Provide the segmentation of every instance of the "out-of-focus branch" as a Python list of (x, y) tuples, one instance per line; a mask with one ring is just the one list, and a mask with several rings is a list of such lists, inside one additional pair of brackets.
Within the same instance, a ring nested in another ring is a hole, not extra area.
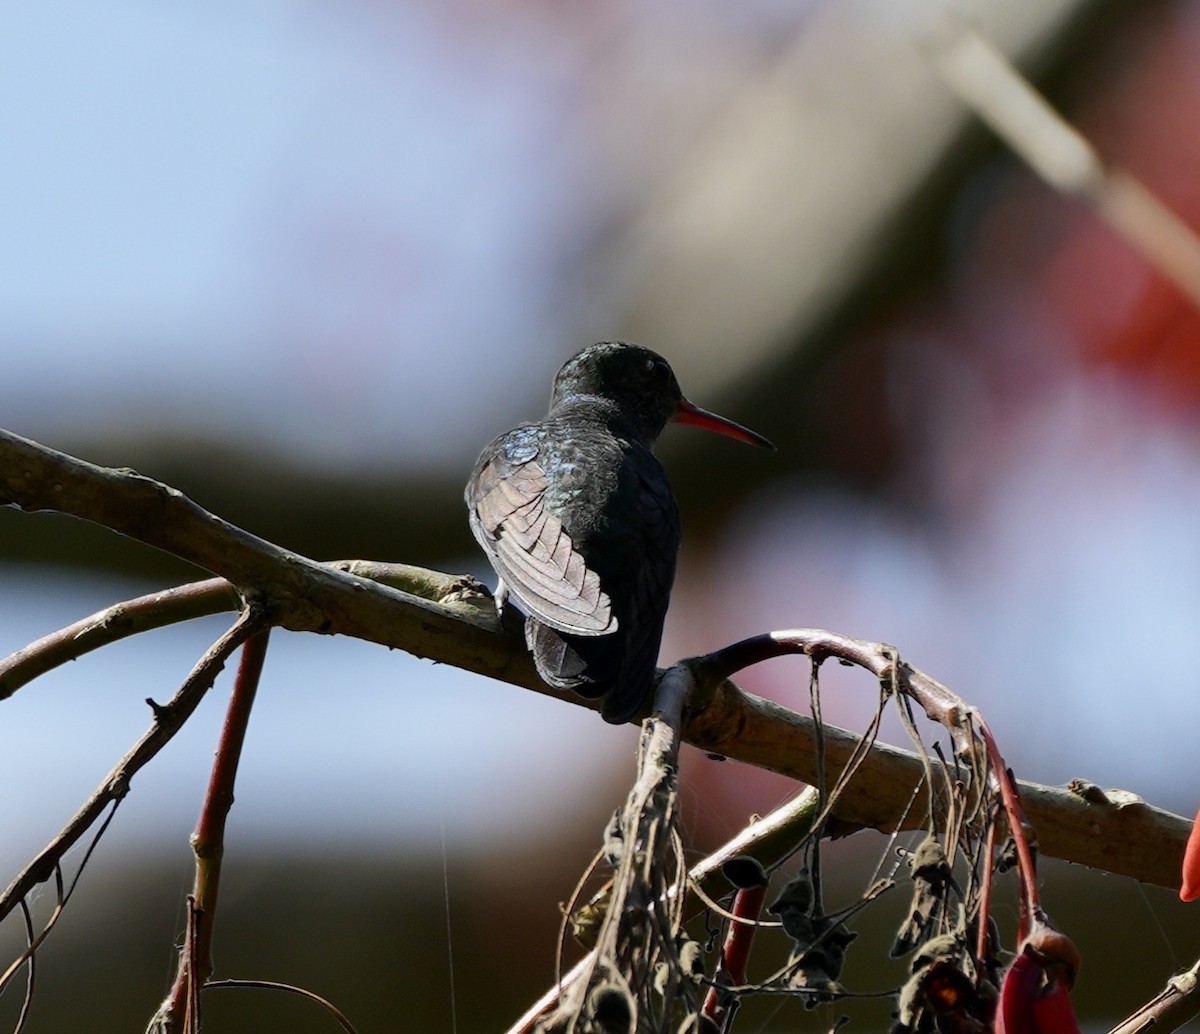
[(1082, 200), (1200, 308), (1200, 239), (1182, 220), (1136, 179), (1120, 169), (1107, 168), (1092, 146), (1049, 105), (993, 45), (961, 23), (948, 19), (944, 31), (926, 43), (932, 64), (961, 99), (1036, 172), (1051, 185)]
[[(135, 474), (98, 467), (0, 431), (0, 499), (29, 510), (54, 509), (93, 521), (202, 565), (264, 601), (275, 622), (292, 629), (345, 634), (395, 648), (586, 706), (581, 698), (551, 690), (538, 677), (520, 638), (502, 631), (490, 601), (476, 597), (430, 600), (371, 581), (369, 564), (347, 573), (283, 550), (211, 515), (173, 489)], [(1018, 784), (1028, 820), (1037, 828), (1041, 853), (1168, 887), (1176, 887), (1190, 822), (1125, 795), (1085, 794), (1024, 782)], [(811, 783), (817, 778), (812, 720), (721, 680), (689, 705), (683, 739), (699, 748)], [(920, 809), (910, 807), (912, 788), (920, 784), (924, 770), (919, 756), (877, 743), (853, 781), (842, 791), (835, 817), (846, 825), (892, 830), (902, 820), (918, 824)], [(790, 635), (810, 633), (821, 653), (859, 663), (873, 644), (818, 630), (793, 630)], [(846, 730), (826, 725), (824, 739), (827, 778), (834, 779), (860, 740)], [(428, 571), (423, 580), (434, 586), (447, 576)]]

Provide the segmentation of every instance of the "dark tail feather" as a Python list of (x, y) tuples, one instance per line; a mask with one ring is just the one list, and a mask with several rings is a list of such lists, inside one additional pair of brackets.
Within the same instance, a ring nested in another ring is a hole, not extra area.
[(619, 653), (613, 649), (615, 644), (607, 637), (590, 637), (574, 636), (557, 631), (531, 618), (526, 618), (525, 637), (539, 673), (548, 684), (560, 689), (569, 689), (589, 698), (599, 698), (609, 691), (611, 682), (617, 673)]
[(621, 670), (625, 643), (615, 636), (575, 636), (557, 631), (531, 618), (526, 618), (525, 637), (539, 673), (548, 684), (559, 689), (568, 689), (590, 699), (604, 697), (601, 713), (606, 722), (620, 725), (630, 720), (641, 708), (653, 682), (653, 659), (646, 670), (631, 672)]
[(620, 677), (622, 643), (610, 636), (591, 637), (575, 636), (559, 632), (532, 619), (526, 619), (526, 640), (540, 675), (549, 684), (556, 688), (572, 690), (582, 696), (593, 699), (603, 697), (602, 717), (611, 724), (624, 724), (637, 712), (645, 695), (645, 687), (634, 687)]
[(605, 721), (614, 724), (624, 724), (634, 717), (642, 707), (650, 689), (648, 684), (636, 685), (630, 680), (617, 681), (604, 699), (601, 710), (601, 714)]

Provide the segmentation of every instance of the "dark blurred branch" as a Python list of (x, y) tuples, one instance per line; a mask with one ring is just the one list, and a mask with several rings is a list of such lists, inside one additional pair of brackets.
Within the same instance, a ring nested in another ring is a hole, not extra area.
[(931, 62), (958, 96), (1052, 187), (1079, 199), (1200, 308), (1200, 240), (1187, 224), (1135, 178), (1123, 170), (1106, 167), (1096, 150), (1043, 99), (996, 47), (965, 25), (949, 18), (942, 34), (926, 42)]
[[(370, 581), (371, 565), (348, 565), (345, 572), (279, 548), (208, 513), (176, 491), (137, 474), (92, 465), (0, 431), (0, 499), (28, 510), (57, 510), (99, 523), (200, 565), (263, 602), (274, 622), (289, 629), (345, 634), (395, 648), (586, 706), (581, 699), (548, 689), (537, 676), (521, 639), (501, 630), (490, 601), (463, 589), (435, 600)], [(1176, 887), (1190, 822), (1133, 798), (1087, 794), (1023, 782), (1018, 785), (1028, 819), (1037, 830), (1041, 853), (1168, 887)], [(812, 720), (721, 681), (689, 705), (684, 740), (706, 751), (743, 761), (808, 783), (817, 779)], [(920, 809), (910, 807), (913, 787), (920, 785), (925, 770), (918, 755), (877, 743), (858, 776), (842, 792), (836, 816), (844, 825), (893, 830), (899, 822), (920, 825)], [(834, 779), (860, 741), (854, 733), (831, 726), (824, 727), (826, 777)], [(827, 656), (838, 656), (838, 639), (851, 651), (861, 650), (862, 642), (824, 632)], [(466, 583), (426, 571), (417, 592)]]

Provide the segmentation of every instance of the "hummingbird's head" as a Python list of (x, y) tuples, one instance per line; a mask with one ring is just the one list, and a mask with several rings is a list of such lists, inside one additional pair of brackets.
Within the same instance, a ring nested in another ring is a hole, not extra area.
[(660, 355), (639, 345), (621, 342), (602, 342), (583, 349), (565, 363), (554, 379), (551, 409), (571, 400), (590, 397), (610, 403), (643, 443), (651, 447), (667, 424), (673, 421), (701, 427), (753, 444), (773, 448), (765, 438), (735, 423), (696, 407), (684, 397), (670, 364)]

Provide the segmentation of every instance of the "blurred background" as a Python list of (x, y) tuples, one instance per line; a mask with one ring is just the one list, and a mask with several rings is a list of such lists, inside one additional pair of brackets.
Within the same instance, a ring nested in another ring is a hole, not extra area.
[[(1053, 784), (1081, 775), (1190, 816), (1200, 801), (1194, 746), (1194, 631), (1200, 610), (1200, 320), (1179, 293), (1081, 206), (1044, 186), (971, 119), (921, 57), (948, 8), (935, 0), (555, 4), (519, 2), (80, 4), (47, 1), (0, 8), (0, 318), (7, 429), (99, 463), (138, 467), (248, 530), (316, 558), (382, 558), (489, 577), (468, 533), (460, 492), (478, 450), (499, 431), (544, 413), (550, 380), (565, 357), (595, 339), (634, 339), (667, 355), (689, 397), (773, 438), (774, 456), (678, 427), (659, 448), (680, 497), (686, 542), (662, 655), (665, 663), (768, 629), (815, 625), (886, 642), (984, 710), (1019, 776)], [(503, 1031), (552, 980), (559, 913), (633, 775), (635, 735), (580, 709), (360, 642), (275, 635), (230, 817), (216, 974), (293, 981), (334, 1000), (363, 1031)], [(226, 674), (181, 736), (138, 777), (40, 961), (30, 1032), (140, 1030), (170, 983), (192, 869), (188, 845), (230, 683)], [(1101, 151), (1200, 228), (1200, 1), (958, 0), (952, 10), (1001, 46)], [(227, 621), (221, 617), (124, 642), (43, 678), (5, 702), (0, 737), (0, 857), (6, 881), (46, 843), (150, 721), (144, 698), (166, 699)], [(169, 558), (68, 518), (0, 510), (0, 656), (107, 604), (198, 576)], [(1076, 1005), (1095, 1030), (1112, 1025), (1200, 952), (1200, 938), (1170, 891), (1051, 864), (1046, 904), (1085, 953)], [(795, 790), (782, 779), (690, 754), (682, 780), (688, 847), (700, 855)], [(222, 992), (206, 998), (211, 1030), (329, 1031), (329, 1018), (287, 996)], [(780, 661), (745, 675), (747, 689), (805, 708), (807, 669)], [(869, 679), (848, 675), (824, 699), (827, 720), (861, 728), (876, 695)], [(843, 849), (829, 907), (851, 899), (884, 850), (881, 837)], [(825, 1029), (842, 1009), (814, 1016), (775, 1002), (743, 1030)], [(903, 979), (868, 953), (846, 982), (876, 992)], [(11, 919), (0, 935), (7, 959), (22, 935)], [(0, 1014), (10, 1027), (21, 1003), (10, 991)]]

